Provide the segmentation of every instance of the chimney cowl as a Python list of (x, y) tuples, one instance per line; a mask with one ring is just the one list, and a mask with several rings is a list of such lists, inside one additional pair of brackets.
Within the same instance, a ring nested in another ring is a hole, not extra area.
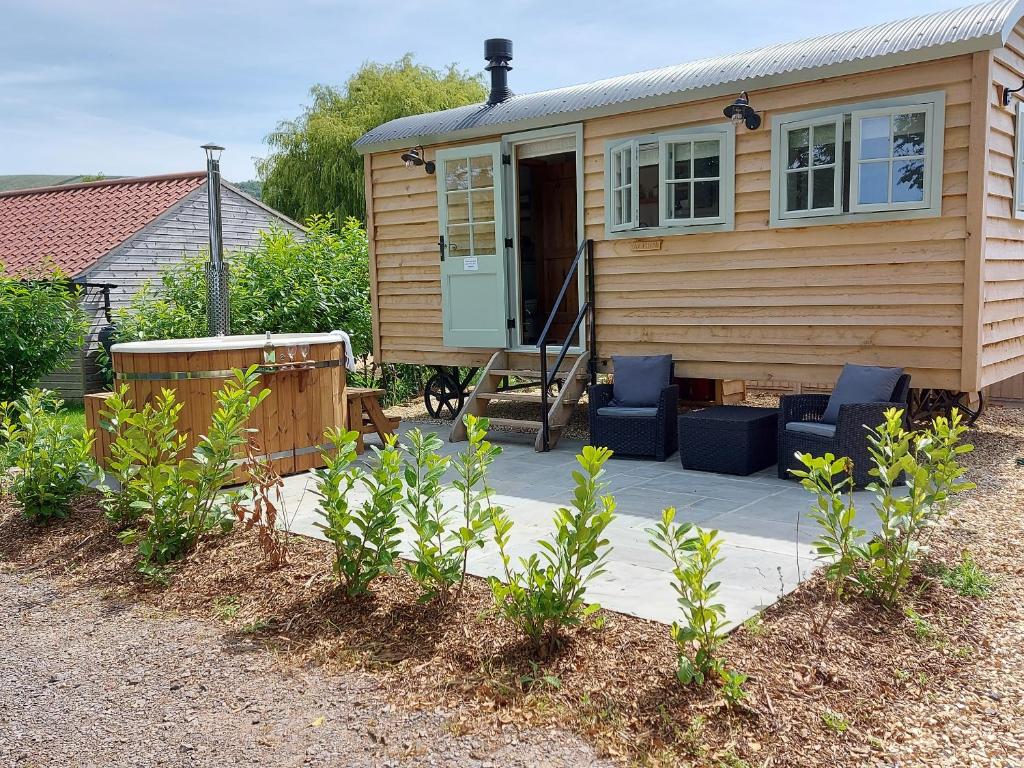
[(488, 63), (485, 69), (491, 73), (491, 88), (486, 105), (491, 106), (507, 100), (512, 94), (508, 86), (507, 72), (512, 69), (510, 64), (512, 57), (512, 41), (504, 38), (492, 38), (484, 41), (484, 55)]

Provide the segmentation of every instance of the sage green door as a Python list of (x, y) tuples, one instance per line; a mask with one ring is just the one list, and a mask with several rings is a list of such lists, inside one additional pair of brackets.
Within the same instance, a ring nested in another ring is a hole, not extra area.
[(507, 306), (500, 143), (439, 150), (436, 157), (439, 208), (443, 336), (445, 346), (502, 349), (507, 346)]

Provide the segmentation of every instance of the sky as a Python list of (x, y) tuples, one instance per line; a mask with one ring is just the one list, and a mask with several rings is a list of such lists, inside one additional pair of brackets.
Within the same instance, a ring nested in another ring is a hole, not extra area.
[(601, 0), (504, 0), (490, 3), (461, 0), (0, 0), (0, 173), (143, 175), (199, 169), (206, 163), (200, 145), (212, 140), (227, 147), (221, 160), (225, 177), (236, 182), (255, 178), (253, 159), (269, 153), (263, 139), (280, 122), (300, 115), (314, 83), (340, 85), (366, 61), (392, 62), (410, 51), (419, 62), (439, 68), (451, 63), (471, 72), (483, 71), (483, 39), (508, 36), (515, 44), (510, 86), (519, 93), (548, 89), (872, 24), (968, 4), (969, 0), (759, 0), (715, 2), (605, 2)]

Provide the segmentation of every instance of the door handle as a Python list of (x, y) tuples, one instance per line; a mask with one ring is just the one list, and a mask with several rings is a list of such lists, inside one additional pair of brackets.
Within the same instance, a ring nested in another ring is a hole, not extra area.
[(445, 251), (446, 247), (444, 235), (440, 235), (438, 243), (440, 257), (440, 261), (444, 262), (445, 258)]

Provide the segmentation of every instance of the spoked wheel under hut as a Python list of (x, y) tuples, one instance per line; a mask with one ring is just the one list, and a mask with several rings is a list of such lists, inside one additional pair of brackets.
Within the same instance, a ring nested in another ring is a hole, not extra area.
[(985, 405), (983, 392), (971, 393), (940, 389), (912, 389), (910, 393), (909, 406), (909, 416), (913, 424), (922, 426), (927, 424), (937, 416), (950, 417), (954, 408), (959, 409), (967, 426), (973, 426), (982, 413)]
[(432, 366), (434, 372), (427, 380), (424, 386), (424, 401), (426, 409), (431, 418), (439, 419), (452, 420), (456, 418), (464, 405), (468, 392), (468, 386), (478, 369), (473, 367), (463, 379), (460, 375), (460, 368), (453, 366)]

